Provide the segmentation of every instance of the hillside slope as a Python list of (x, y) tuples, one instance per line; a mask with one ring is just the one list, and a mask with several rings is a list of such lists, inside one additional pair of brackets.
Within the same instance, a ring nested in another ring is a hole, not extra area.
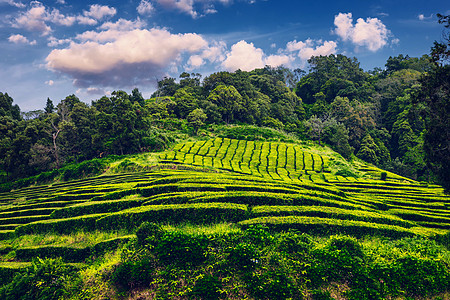
[[(151, 169), (139, 165), (136, 159), (128, 158), (117, 162), (106, 175), (78, 180), (24, 188), (0, 194), (0, 267), (3, 278), (10, 278), (20, 269), (30, 265), (33, 257), (61, 258), (82, 270), (89, 258), (101, 256), (135, 239), (134, 231), (144, 222), (152, 222), (167, 226), (215, 226), (222, 223), (238, 231), (261, 226), (273, 232), (287, 232), (293, 230), (319, 236), (328, 236), (332, 234), (348, 234), (356, 237), (427, 238), (443, 241), (450, 231), (450, 199), (439, 186), (422, 184), (384, 171), (362, 162), (349, 163), (330, 150), (316, 146), (275, 142), (264, 142), (217, 138), (204, 141), (182, 143), (165, 152), (158, 154), (158, 160), (153, 157)], [(142, 169), (136, 172), (114, 174), (114, 168), (125, 170)]]

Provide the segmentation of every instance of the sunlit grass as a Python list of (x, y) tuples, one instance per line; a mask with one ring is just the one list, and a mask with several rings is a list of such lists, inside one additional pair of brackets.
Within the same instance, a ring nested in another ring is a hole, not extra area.
[(0, 247), (4, 247), (8, 246), (13, 248), (12, 249), (33, 247), (42, 246), (63, 246), (81, 248), (92, 246), (102, 241), (127, 235), (128, 233), (124, 231), (109, 232), (97, 231), (92, 232), (77, 232), (69, 235), (51, 234), (46, 234), (24, 235), (11, 240), (0, 241)]
[(200, 225), (186, 224), (174, 225), (168, 224), (161, 226), (165, 231), (172, 232), (180, 232), (191, 235), (221, 235), (239, 233), (242, 231), (236, 224), (228, 223), (215, 223), (217, 224), (205, 225)]

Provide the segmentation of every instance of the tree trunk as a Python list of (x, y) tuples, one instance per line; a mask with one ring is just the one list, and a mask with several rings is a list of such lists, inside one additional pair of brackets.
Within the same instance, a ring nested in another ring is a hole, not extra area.
[(56, 139), (60, 131), (58, 128), (57, 132), (52, 134), (53, 140), (54, 149), (56, 162), (57, 168), (58, 170), (60, 167), (60, 165), (58, 151), (56, 143)]

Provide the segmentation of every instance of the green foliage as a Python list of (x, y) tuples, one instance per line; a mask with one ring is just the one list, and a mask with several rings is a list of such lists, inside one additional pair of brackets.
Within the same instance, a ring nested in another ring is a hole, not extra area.
[(132, 260), (123, 262), (116, 267), (111, 275), (111, 280), (115, 285), (127, 290), (145, 287), (149, 285), (151, 281), (154, 277), (155, 268), (155, 264), (150, 257), (146, 257), (135, 261)]
[(156, 223), (143, 222), (138, 228), (136, 231), (137, 241), (139, 245), (153, 244), (158, 241), (159, 241), (161, 237), (164, 233), (160, 225), (154, 224)]
[(295, 292), (295, 286), (291, 278), (282, 270), (275, 270), (273, 271), (267, 271), (261, 274), (255, 273), (245, 279), (248, 284), (248, 289), (253, 296), (257, 299), (291, 299)]
[(207, 115), (203, 112), (203, 110), (199, 108), (197, 108), (188, 114), (187, 119), (188, 123), (194, 128), (194, 134), (197, 134), (199, 128), (204, 125), (204, 121), (207, 119)]
[(179, 232), (166, 232), (161, 237), (155, 247), (155, 252), (160, 261), (166, 264), (173, 264), (182, 266), (187, 265), (196, 265), (201, 263), (206, 259), (205, 254), (207, 247), (207, 240), (205, 236), (201, 235), (190, 235)]
[(105, 215), (100, 215), (94, 226), (107, 230), (119, 229), (122, 228), (130, 230), (138, 226), (143, 222), (147, 221), (158, 222), (172, 222), (176, 223), (187, 222), (192, 222), (198, 224), (205, 224), (223, 221), (235, 221), (243, 219), (247, 213), (247, 207), (244, 205), (225, 203), (201, 203), (197, 204), (161, 205), (151, 205), (143, 207), (134, 208), (111, 214)]
[(32, 265), (22, 272), (18, 272), (14, 277), (11, 282), (0, 288), (0, 297), (5, 300), (20, 299), (58, 299), (64, 297), (68, 292), (67, 287), (72, 279), (71, 274), (73, 277), (73, 269), (63, 263), (62, 259), (38, 259), (33, 260)]
[(222, 283), (218, 277), (210, 275), (205, 275), (197, 279), (192, 290), (191, 295), (198, 299), (213, 300), (222, 298), (220, 291), (222, 287)]
[(373, 139), (370, 135), (366, 135), (362, 141), (361, 147), (356, 156), (366, 161), (371, 163), (376, 164), (379, 162), (378, 153), (379, 155), (380, 151), (378, 147), (375, 143)]
[(241, 272), (246, 272), (255, 268), (257, 264), (260, 255), (258, 251), (256, 246), (250, 243), (239, 243), (238, 245), (225, 249), (225, 251), (228, 255), (227, 260), (229, 264)]

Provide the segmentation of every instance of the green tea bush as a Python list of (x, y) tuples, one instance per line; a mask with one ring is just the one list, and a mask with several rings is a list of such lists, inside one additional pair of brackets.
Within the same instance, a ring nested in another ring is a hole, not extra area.
[(406, 228), (394, 225), (378, 224), (359, 221), (331, 219), (327, 218), (292, 216), (288, 216), (286, 217), (261, 217), (242, 221), (238, 223), (243, 229), (250, 227), (248, 226), (260, 224), (267, 226), (272, 230), (279, 231), (298, 230), (302, 232), (307, 232), (311, 234), (325, 235), (330, 234), (349, 234), (354, 236), (361, 237), (369, 235), (393, 237), (394, 238), (399, 238), (416, 235), (414, 232)]
[(363, 267), (364, 258), (364, 254), (361, 246), (356, 239), (348, 236), (332, 236), (327, 242), (323, 248), (319, 247), (312, 252), (316, 259), (315, 263), (311, 265), (311, 267), (308, 273), (313, 283), (318, 284), (325, 278), (332, 281), (334, 280), (341, 281), (350, 280), (353, 274)]
[(24, 300), (47, 299), (45, 300), (60, 299), (69, 293), (68, 292), (67, 287), (71, 281), (74, 282), (73, 273), (73, 268), (63, 263), (62, 259), (34, 259), (31, 266), (20, 272), (17, 272), (11, 281), (0, 288), (0, 299), (9, 300), (15, 300), (19, 299)]
[(148, 222), (143, 222), (138, 228), (136, 231), (137, 241), (139, 245), (142, 245), (151, 244), (157, 241), (161, 238), (164, 233), (164, 232), (161, 226), (157, 224)]
[(285, 253), (291, 254), (298, 253), (308, 253), (312, 246), (312, 237), (305, 233), (286, 232), (277, 239), (277, 248), (281, 251)]
[(126, 209), (139, 206), (142, 203), (138, 200), (112, 200), (108, 201), (101, 201), (87, 202), (80, 204), (67, 207), (61, 209), (55, 210), (51, 213), (50, 217), (56, 219), (67, 218), (79, 216), (83, 215), (104, 213), (111, 212), (115, 212)]
[(67, 262), (81, 262), (90, 256), (91, 252), (89, 247), (85, 248), (76, 248), (60, 246), (40, 246), (42, 247), (24, 248), (19, 248), (15, 250), (17, 260), (28, 261), (36, 257), (43, 257), (56, 259), (57, 258), (61, 258)]
[(235, 267), (237, 271), (242, 271), (246, 272), (246, 271), (254, 269), (260, 260), (260, 254), (255, 245), (248, 243), (240, 243), (233, 247), (228, 247), (225, 251), (228, 255), (227, 261), (231, 266)]
[[(405, 291), (410, 296), (425, 296), (447, 291), (450, 287), (450, 274), (448, 268), (442, 262), (427, 258), (423, 258), (411, 256), (407, 256), (396, 260), (396, 261), (392, 266), (390, 277), (394, 286), (399, 285), (401, 291)], [(386, 280), (390, 280), (387, 277)]]
[(94, 215), (89, 215), (70, 218), (64, 219), (55, 219), (32, 222), (18, 227), (14, 230), (16, 235), (34, 234), (41, 233), (47, 233), (51, 232), (63, 234), (68, 234), (72, 233), (77, 230), (92, 231), (96, 229), (96, 220), (106, 215), (104, 214), (92, 214)]
[(117, 286), (127, 290), (135, 288), (145, 287), (149, 285), (154, 276), (155, 263), (150, 257), (146, 257), (136, 261), (126, 261), (118, 265), (114, 270), (111, 276), (111, 281)]
[(195, 284), (191, 291), (190, 295), (197, 299), (208, 300), (214, 300), (223, 298), (220, 292), (222, 288), (222, 283), (217, 276), (209, 275), (204, 275), (196, 280)]
[(247, 288), (253, 296), (257, 299), (265, 299), (269, 300), (276, 299), (291, 299), (294, 294), (296, 290), (295, 286), (291, 278), (289, 278), (287, 273), (280, 270), (270, 270), (272, 271), (267, 271), (260, 274), (255, 272), (250, 276), (245, 276), (245, 280), (247, 284)]
[(189, 222), (196, 224), (208, 224), (218, 222), (235, 222), (244, 219), (248, 214), (246, 205), (226, 203), (196, 203), (192, 204), (156, 205), (144, 206), (130, 209), (115, 213), (107, 214), (97, 220), (96, 227), (106, 230), (123, 229), (133, 230), (145, 221), (178, 223)]
[(205, 254), (208, 244), (207, 236), (201, 235), (191, 235), (179, 232), (166, 232), (159, 240), (154, 250), (159, 260), (168, 265), (172, 264), (184, 266), (185, 265), (197, 265), (203, 262), (206, 258)]

